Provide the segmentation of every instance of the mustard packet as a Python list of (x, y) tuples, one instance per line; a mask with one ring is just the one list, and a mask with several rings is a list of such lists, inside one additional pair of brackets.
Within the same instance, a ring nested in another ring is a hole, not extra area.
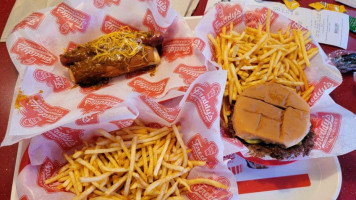
[(344, 6), (343, 5), (339, 5), (328, 3), (322, 1), (318, 2), (310, 3), (309, 6), (317, 10), (322, 10), (322, 9), (334, 11), (342, 13), (346, 13), (347, 12)]
[(292, 10), (296, 9), (296, 8), (300, 7), (300, 5), (297, 1), (293, 0), (283, 0), (284, 3), (287, 7), (288, 8)]

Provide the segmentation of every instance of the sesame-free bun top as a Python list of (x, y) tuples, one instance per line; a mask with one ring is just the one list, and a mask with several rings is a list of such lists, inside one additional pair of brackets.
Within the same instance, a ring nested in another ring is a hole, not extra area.
[(237, 136), (243, 139), (259, 139), (266, 143), (276, 144), (284, 146), (286, 148), (296, 145), (307, 135), (310, 129), (310, 109), (308, 104), (293, 90), (276, 83), (265, 83), (253, 86), (246, 89), (238, 98), (235, 104), (232, 118), (232, 122), (235, 133)]

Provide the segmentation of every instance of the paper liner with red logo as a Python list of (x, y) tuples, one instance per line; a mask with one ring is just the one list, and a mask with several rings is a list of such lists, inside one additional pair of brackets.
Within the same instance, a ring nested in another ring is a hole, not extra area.
[(70, 33), (74, 33), (77, 31), (82, 32), (84, 33), (88, 27), (89, 26), (90, 18), (89, 14), (73, 8), (65, 3), (61, 3), (55, 7), (51, 12), (52, 15), (56, 18), (59, 25), (58, 30), (64, 35), (66, 35)]
[(195, 84), (192, 90), (187, 99), (187, 102), (191, 102), (195, 105), (199, 112), (200, 117), (208, 129), (209, 128), (210, 128), (215, 121), (219, 121), (218, 118), (220, 111), (220, 109), (216, 109), (215, 105), (216, 105), (218, 101), (217, 97), (221, 90), (223, 90), (220, 86), (219, 84), (215, 83), (211, 84), (207, 83), (202, 83), (204, 84)]
[(197, 38), (174, 38), (176, 39), (165, 41), (164, 42), (164, 43), (162, 51), (163, 55), (167, 58), (168, 62), (171, 62), (179, 58), (182, 58), (193, 55), (194, 48), (198, 48), (201, 52), (202, 51), (205, 45), (204, 43), (199, 43), (202, 41), (195, 39)]
[[(71, 199), (75, 197), (75, 194), (61, 191), (59, 192), (49, 192), (44, 188), (39, 186), (39, 180), (43, 180), (43, 179), (46, 175), (46, 171), (40, 171), (41, 166), (27, 165), (21, 172), (18, 176), (17, 181), (17, 182), (21, 182), (23, 184), (17, 184), (17, 195), (22, 198), (28, 200), (43, 199), (42, 197), (48, 196), (52, 196), (52, 200), (55, 196), (60, 196), (61, 199)], [(52, 175), (50, 172), (47, 176), (48, 176)], [(35, 194), (31, 194), (31, 192), (35, 192)], [(52, 162), (54, 161), (49, 161)]]
[(43, 14), (38, 12), (34, 12), (23, 20), (18, 24), (15, 26), (12, 32), (17, 31), (19, 29), (24, 29), (28, 27), (28, 28), (36, 30), (39, 25), (42, 21), (44, 17), (44, 15)]
[[(315, 88), (308, 103), (311, 107), (311, 117), (313, 126), (312, 130), (316, 133), (315, 146), (309, 157), (297, 157), (295, 160), (345, 154), (352, 150), (356, 149), (356, 138), (352, 133), (354, 129), (352, 127), (356, 122), (356, 116), (330, 100), (327, 105), (323, 100), (330, 99), (329, 94), (343, 81), (340, 73), (334, 66), (330, 64), (326, 55), (314, 38), (312, 42), (305, 45), (307, 49), (318, 47), (320, 53), (310, 60), (311, 65), (305, 71), (309, 84), (313, 85)], [(262, 7), (252, 2), (236, 3), (224, 3), (219, 3), (210, 9), (203, 17), (196, 27), (195, 32), (195, 36), (209, 46), (202, 50), (205, 57), (216, 66), (218, 66), (214, 59), (212, 45), (207, 37), (208, 32), (215, 37), (221, 30), (224, 25), (228, 25), (232, 22), (234, 25), (234, 31), (242, 32), (246, 26), (255, 27), (259, 25), (265, 26), (268, 8)], [(262, 159), (251, 157), (246, 147), (236, 139), (230, 138), (222, 130), (223, 140), (225, 147), (224, 155), (229, 155), (237, 152), (242, 156), (251, 161), (267, 165), (279, 165), (292, 163), (288, 161), (277, 161), (267, 156)], [(279, 13), (271, 11), (271, 32), (285, 31), (290, 23), (292, 28), (299, 28), (302, 30), (307, 30), (302, 26)]]
[(71, 40), (68, 44), (67, 49), (66, 47), (66, 51), (70, 51), (75, 49), (77, 46), (77, 44), (72, 41)]
[(49, 140), (52, 140), (58, 144), (63, 150), (68, 150), (74, 147), (77, 147), (83, 144), (82, 138), (84, 130), (80, 129), (73, 129), (66, 127), (58, 127), (58, 128), (48, 131), (42, 134), (43, 136)]
[(109, 95), (99, 95), (91, 93), (82, 99), (82, 100), (78, 106), (78, 108), (80, 108), (82, 113), (82, 117), (81, 117), (75, 121), (76, 124), (80, 126), (88, 124), (92, 124), (99, 123), (99, 115), (103, 113), (107, 110), (111, 108), (124, 101), (122, 99)]
[(197, 135), (196, 133), (188, 142), (188, 146), (192, 151), (192, 155), (194, 159), (199, 160), (203, 160), (207, 162), (207, 164), (206, 164), (208, 168), (214, 168), (218, 162), (216, 158), (217, 152), (218, 154), (218, 150), (217, 146), (214, 141), (209, 141), (201, 136), (198, 132)]
[(117, 5), (115, 6), (119, 5), (120, 1), (121, 0), (93, 0), (93, 2), (94, 6), (98, 8), (102, 8), (106, 6), (110, 6), (109, 7), (113, 5), (113, 6)]
[(164, 91), (168, 82), (169, 78), (164, 79), (157, 82), (150, 82), (140, 77), (137, 77), (129, 82), (128, 85), (129, 86), (133, 88), (133, 91), (141, 93), (147, 95), (145, 96), (155, 97), (162, 94)]
[(179, 64), (173, 72), (179, 74), (182, 79), (183, 80), (185, 84), (190, 85), (196, 78), (207, 70), (205, 66), (190, 66), (182, 64)]
[(56, 56), (44, 47), (41, 45), (33, 41), (29, 40), (25, 38), (19, 38), (12, 47), (11, 49), (11, 53), (17, 55), (17, 60), (18, 60), (24, 65), (42, 65), (51, 66), (58, 60)]
[[(195, 95), (197, 88), (203, 96), (210, 97), (202, 100), (202, 104), (210, 105), (211, 110), (218, 111), (221, 106), (221, 101), (225, 85), (226, 71), (219, 70), (212, 72), (205, 72), (194, 81), (183, 98), (178, 102), (164, 105), (151, 98), (138, 93), (131, 93), (124, 102), (130, 112), (119, 112), (115, 114), (120, 116), (121, 120), (112, 120), (107, 124), (100, 124), (100, 127), (105, 129), (110, 130), (112, 126), (116, 129), (124, 127), (130, 126), (134, 119), (138, 119), (149, 126), (156, 127), (169, 126), (173, 124), (181, 125), (181, 131), (185, 143), (193, 152), (189, 155), (190, 159), (207, 161), (207, 165), (203, 167), (195, 167), (188, 176), (188, 179), (197, 178), (207, 178), (218, 181), (228, 186), (228, 190), (224, 190), (205, 185), (196, 185), (192, 188), (192, 192), (186, 195), (186, 199), (196, 200), (199, 199), (224, 199), (228, 200), (237, 199), (237, 186), (233, 174), (228, 168), (223, 158), (224, 145), (220, 134), (219, 117), (211, 120), (209, 125), (206, 125), (205, 120), (201, 115), (202, 111), (201, 106), (189, 100), (190, 96)], [(96, 133), (97, 126), (91, 129), (83, 129), (76, 127), (74, 123), (47, 132), (31, 139), (28, 151), (24, 156), (23, 160), (31, 161), (20, 171), (17, 182), (18, 194), (22, 196), (26, 195), (29, 200), (40, 199), (44, 200), (62, 197), (64, 194), (66, 198), (73, 194), (54, 191), (55, 183), (48, 185), (43, 185), (43, 180), (53, 175), (56, 171), (65, 161), (62, 155), (63, 152), (72, 153), (74, 148), (82, 148), (82, 141), (89, 141)], [(30, 177), (35, 180), (27, 180), (26, 177)], [(211, 88), (216, 88), (211, 93)]]
[(164, 18), (167, 14), (170, 3), (170, 0), (156, 0), (157, 5), (157, 9), (160, 15), (162, 15)]
[(109, 15), (106, 15), (102, 24), (101, 31), (104, 33), (108, 34), (112, 32), (114, 32), (120, 30), (121, 27), (125, 27), (126, 26), (130, 28), (131, 30), (138, 31), (136, 28), (132, 27), (129, 25), (119, 21), (119, 20)]
[(336, 113), (326, 112), (316, 112), (311, 115), (311, 119), (313, 127), (313, 131), (318, 134), (317, 135), (315, 139), (314, 148), (315, 149), (320, 150), (326, 153), (330, 153), (334, 146), (338, 136), (340, 128), (342, 118), (340, 114)]
[(53, 88), (53, 92), (55, 93), (63, 91), (70, 88), (72, 85), (72, 83), (67, 79), (63, 77), (55, 75), (45, 71), (38, 69), (36, 69), (33, 75), (34, 75), (34, 78), (39, 82), (47, 83), (46, 84), (47, 86)]
[[(19, 141), (24, 138), (31, 137), (72, 122), (74, 118), (79, 126), (84, 129), (94, 126), (98, 123), (110, 123), (114, 129), (115, 124), (109, 122), (122, 120), (116, 117), (112, 117), (109, 113), (116, 113), (124, 105), (119, 103), (99, 110), (91, 107), (83, 109), (80, 102), (89, 95), (110, 96), (118, 99), (125, 100), (126, 96), (133, 92), (138, 92), (164, 101), (178, 96), (182, 96), (194, 79), (202, 73), (208, 70), (209, 65), (201, 54), (201, 50), (205, 48), (206, 44), (198, 38), (194, 37), (192, 31), (182, 17), (178, 16), (177, 12), (173, 10), (171, 2), (167, 0), (150, 0), (146, 1), (132, 0), (82, 0), (72, 1), (66, 0), (56, 6), (37, 11), (22, 21), (10, 35), (7, 40), (7, 46), (11, 58), (20, 75), (14, 91), (15, 96), (12, 104), (10, 121), (5, 139), (1, 145), (9, 145)], [(129, 26), (132, 30), (154, 31), (159, 32), (164, 38), (163, 50), (161, 58), (161, 64), (152, 72), (139, 72), (112, 78), (108, 84), (98, 89), (84, 88), (75, 85), (71, 80), (67, 68), (62, 66), (58, 56), (67, 50), (73, 49), (78, 45), (83, 44), (100, 36), (117, 30), (123, 26)], [(30, 107), (15, 109), (15, 100), (20, 90), (23, 95), (32, 96), (40, 94), (44, 102), (54, 108), (60, 108), (69, 112), (62, 112), (63, 117), (54, 119), (54, 112), (47, 116), (53, 119), (37, 125), (39, 118), (33, 117), (27, 121), (32, 123), (20, 123), (25, 111), (31, 113)], [(193, 66), (198, 68), (191, 69), (187, 66)], [(176, 69), (182, 70), (175, 72)]]
[(132, 123), (133, 125), (134, 120), (132, 119), (128, 119), (124, 120), (120, 120), (114, 121), (109, 122), (115, 124), (118, 128), (119, 129), (123, 129), (121, 128), (129, 127)]
[(21, 120), (20, 121), (20, 125), (23, 127), (42, 127), (48, 124), (53, 124), (57, 122), (70, 112), (69, 111), (69, 110), (61, 107), (55, 106), (53, 106), (47, 103), (40, 94), (36, 94), (36, 95), (26, 97), (22, 100), (19, 103), (22, 108), (21, 108), (20, 112), (22, 116)]
[(62, 166), (57, 160), (52, 161), (48, 158), (46, 158), (41, 166), (40, 166), (38, 175), (37, 179), (37, 183), (40, 187), (44, 188), (47, 193), (52, 193), (56, 192), (56, 186), (58, 186), (58, 183), (46, 184), (44, 183), (46, 179), (47, 179), (53, 176), (57, 170), (58, 171)]

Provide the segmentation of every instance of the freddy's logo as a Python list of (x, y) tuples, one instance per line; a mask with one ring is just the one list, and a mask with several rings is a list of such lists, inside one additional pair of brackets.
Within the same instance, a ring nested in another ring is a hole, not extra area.
[(58, 189), (56, 188), (59, 184), (60, 183), (56, 182), (50, 184), (46, 184), (44, 183), (48, 178), (52, 177), (53, 174), (60, 169), (61, 166), (58, 161), (53, 161), (53, 162), (47, 157), (44, 161), (42, 165), (40, 167), (38, 172), (37, 183), (40, 187), (44, 188), (48, 193), (58, 192)]
[(194, 158), (194, 159), (198, 160), (207, 161), (206, 165), (208, 168), (212, 169), (217, 165), (218, 161), (216, 157), (218, 153), (218, 148), (215, 142), (211, 141), (209, 141), (205, 138), (203, 139), (199, 133), (196, 133), (188, 142), (188, 147), (192, 150), (192, 154)]
[(310, 98), (308, 103), (310, 106), (310, 107), (314, 105), (321, 97), (324, 94), (325, 90), (329, 89), (333, 87), (335, 87), (340, 84), (333, 80), (328, 77), (324, 76), (325, 77), (322, 77), (318, 83), (314, 84), (313, 84), (315, 88)]
[(79, 31), (83, 33), (85, 32), (89, 24), (90, 18), (91, 17), (87, 14), (78, 10), (72, 8), (66, 4), (65, 3), (61, 3), (55, 8), (51, 11), (52, 15), (53, 15), (57, 18), (57, 22), (59, 25), (59, 31), (63, 34), (65, 35), (71, 32)]
[(14, 32), (18, 30), (19, 29), (23, 29), (27, 27), (36, 30), (39, 25), (42, 21), (44, 17), (44, 14), (37, 12), (35, 12), (28, 16), (23, 20), (15, 26), (12, 32)]
[(292, 19), (290, 23), (291, 27), (291, 31), (290, 29), (291, 33), (293, 29), (297, 29), (295, 30), (300, 29), (301, 31), (305, 31), (308, 29), (304, 28), (304, 27), (293, 20)]
[(205, 46), (205, 43), (202, 39), (198, 38), (194, 38), (193, 41), (193, 46), (194, 46), (200, 50), (200, 51), (204, 51), (203, 50)]
[(104, 6), (108, 6), (110, 7), (112, 5), (119, 5), (120, 1), (121, 0), (94, 0), (93, 4), (94, 4), (95, 7), (99, 8), (103, 8)]
[(168, 10), (168, 9), (170, 5), (170, 1), (168, 0), (156, 0), (158, 12), (164, 17), (166, 17)]
[(213, 26), (215, 33), (219, 33), (222, 27), (226, 25), (230, 24), (230, 22), (233, 22), (234, 25), (241, 23), (243, 19), (242, 12), (242, 7), (238, 4), (233, 5), (227, 4), (222, 4), (220, 3), (216, 5), (216, 14), (215, 19), (213, 22)]
[(123, 120), (111, 121), (109, 122), (117, 126), (119, 130), (120, 129), (124, 128), (127, 127), (128, 127), (135, 121), (132, 119), (127, 119)]
[(149, 98), (143, 95), (140, 95), (140, 98), (153, 112), (166, 121), (172, 123), (176, 118), (180, 110), (179, 108), (175, 107), (170, 107), (172, 108), (166, 107)]
[(78, 106), (79, 109), (82, 109), (83, 117), (74, 122), (78, 125), (82, 125), (99, 123), (98, 116), (106, 110), (107, 110), (113, 107), (122, 102), (124, 101), (116, 97), (108, 95), (89, 94), (84, 98)]
[(24, 108), (20, 111), (23, 116), (20, 121), (20, 125), (24, 127), (33, 127), (37, 126), (41, 127), (48, 124), (52, 124), (57, 122), (58, 121), (67, 114), (69, 113), (69, 110), (60, 107), (52, 106), (46, 103), (42, 97), (41, 95), (37, 94), (35, 94), (37, 95), (29, 96), (21, 101), (20, 100), (20, 105)]
[(107, 34), (113, 32), (120, 30), (120, 28), (124, 26), (128, 26), (131, 30), (137, 31), (139, 30), (126, 24), (116, 19), (109, 15), (107, 15), (104, 19), (103, 23), (102, 24), (101, 31)]
[(217, 96), (219, 95), (220, 91), (220, 86), (218, 83), (214, 83), (211, 85), (206, 82), (202, 84), (199, 83), (194, 85), (188, 96), (187, 101), (187, 102), (191, 102), (196, 105), (196, 107), (200, 116), (207, 128), (210, 128), (215, 120), (216, 120), (218, 116), (218, 112), (216, 106), (216, 105), (218, 101)]
[[(224, 200), (229, 200), (233, 197), (232, 193), (227, 190), (223, 189), (217, 188), (213, 186), (205, 184), (195, 184), (197, 185), (192, 185), (191, 188), (192, 192), (189, 192), (187, 195), (189, 199), (194, 200), (217, 200), (215, 199)], [(218, 176), (217, 178), (209, 177), (209, 179), (217, 181), (229, 187), (230, 187), (230, 183), (228, 179), (226, 177)]]
[(68, 43), (68, 45), (66, 49), (68, 51), (74, 50), (77, 46), (77, 44), (75, 42), (71, 41)]
[(52, 87), (55, 93), (63, 91), (71, 87), (71, 85), (70, 81), (65, 78), (53, 74), (42, 70), (36, 69), (33, 75), (36, 81), (37, 80), (39, 82), (45, 82), (48, 87)]
[(81, 137), (83, 134), (84, 130), (80, 129), (73, 129), (66, 127), (59, 127), (55, 129), (53, 129), (42, 134), (47, 139), (55, 141), (63, 150), (68, 150), (76, 146), (78, 146), (82, 144), (82, 140)]
[(147, 10), (143, 20), (143, 24), (149, 28), (149, 29), (153, 31), (162, 33), (166, 32), (167, 28), (162, 27), (157, 24), (156, 21), (153, 16), (152, 12), (148, 9)]
[(317, 48), (317, 47), (313, 42), (309, 42), (309, 43), (305, 45), (306, 51), (307, 51), (313, 48)]
[(54, 64), (57, 60), (57, 57), (45, 48), (42, 46), (30, 40), (23, 38), (19, 38), (12, 47), (11, 49), (11, 53), (13, 53), (17, 55), (17, 60), (19, 60), (22, 64), (27, 65), (43, 65), (50, 66)]
[(316, 135), (316, 138), (314, 140), (314, 149), (317, 149), (322, 151), (326, 153), (330, 153), (334, 145), (339, 134), (341, 124), (341, 120), (342, 118), (340, 114), (336, 113), (329, 113), (319, 112), (315, 114), (311, 114), (311, 119), (313, 131)]
[(171, 62), (177, 59), (177, 58), (181, 58), (187, 56), (189, 56), (193, 54), (194, 40), (191, 38), (179, 38), (181, 39), (176, 39), (164, 42), (163, 44), (162, 55), (165, 56), (168, 62)]
[(179, 77), (182, 78), (185, 84), (189, 85), (200, 75), (207, 71), (206, 67), (204, 66), (189, 66), (184, 64), (180, 64), (173, 72), (179, 74)]
[(129, 86), (133, 88), (133, 91), (144, 94), (151, 97), (155, 97), (163, 93), (168, 82), (169, 78), (167, 78), (157, 82), (150, 82), (140, 77), (137, 77), (128, 83)]
[[(267, 8), (263, 7), (265, 8), (259, 9), (258, 8), (253, 11), (250, 11), (246, 12), (245, 17), (246, 21), (246, 25), (250, 27), (257, 28), (258, 28), (258, 25), (262, 25), (263, 29), (265, 30), (266, 27), (267, 15), (268, 8)], [(279, 15), (276, 13), (272, 11), (271, 10), (270, 23), (272, 25), (278, 17)]]

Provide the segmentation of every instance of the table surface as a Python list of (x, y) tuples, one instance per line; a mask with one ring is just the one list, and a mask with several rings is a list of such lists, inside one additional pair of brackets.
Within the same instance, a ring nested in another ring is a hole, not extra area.
[[(10, 58), (4, 42), (0, 42), (0, 96), (2, 97), (0, 103), (0, 141), (2, 141), (5, 135), (8, 121), (11, 103), (15, 85), (18, 74)], [(17, 144), (10, 146), (0, 147), (0, 199), (10, 199), (17, 149)], [(356, 150), (347, 154), (338, 157), (341, 166), (342, 174), (342, 187), (338, 199), (341, 200), (345, 200), (354, 199), (356, 194), (356, 173), (353, 172), (356, 170)], [(356, 106), (352, 103), (356, 102), (356, 85), (353, 81), (353, 77), (351, 73), (343, 74), (343, 83), (331, 93), (331, 97), (335, 100), (335, 102), (356, 114)], [(0, 9), (0, 33), (2, 33), (8, 17), (15, 2), (15, 0), (3, 0)], [(350, 32), (348, 46), (348, 50), (356, 50), (356, 34)], [(193, 15), (203, 15), (207, 0), (201, 0), (196, 9)], [(329, 53), (340, 48), (338, 48), (326, 45), (321, 45), (325, 52)], [(345, 6), (349, 15), (356, 17), (356, 9)], [(302, 7), (308, 7), (308, 4), (317, 1), (309, 0), (301, 0), (300, 3)], [(323, 0), (331, 3), (336, 2), (329, 0)]]

